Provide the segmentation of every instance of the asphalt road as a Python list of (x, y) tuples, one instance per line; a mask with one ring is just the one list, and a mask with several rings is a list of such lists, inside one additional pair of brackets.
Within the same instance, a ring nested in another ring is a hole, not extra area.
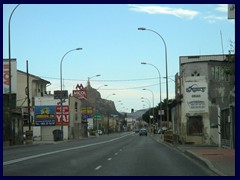
[(3, 175), (6, 176), (211, 176), (216, 175), (208, 169), (189, 158), (182, 153), (159, 143), (150, 136), (138, 136), (138, 134), (132, 133), (120, 133), (122, 134), (105, 135), (95, 138), (90, 138), (85, 140), (71, 141), (55, 144), (45, 144), (19, 147), (5, 148), (3, 152)]

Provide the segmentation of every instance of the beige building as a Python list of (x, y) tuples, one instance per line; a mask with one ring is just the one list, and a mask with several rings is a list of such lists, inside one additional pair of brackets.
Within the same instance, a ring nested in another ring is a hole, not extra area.
[(203, 55), (199, 56), (180, 56), (180, 74), (175, 76), (176, 90), (176, 97), (172, 104), (171, 116), (171, 120), (173, 123), (173, 133), (180, 143), (209, 144), (223, 146), (221, 145), (233, 147), (235, 146), (235, 119), (234, 115), (235, 109), (235, 101), (234, 96), (230, 97), (231, 94), (235, 94), (235, 82), (234, 63), (235, 55)]
[(69, 133), (69, 139), (79, 139), (81, 136), (81, 123), (82, 119), (81, 108), (82, 105), (81, 100), (73, 96), (69, 96), (69, 108), (70, 118)]
[[(35, 104), (34, 97), (38, 97), (49, 96), (50, 92), (47, 92), (47, 86), (50, 85), (50, 82), (40, 78), (40, 77), (30, 74), (29, 75), (29, 94), (30, 104), (31, 120), (33, 120), (33, 108)], [(22, 109), (23, 114), (28, 112), (27, 111), (28, 102), (27, 99), (27, 90), (26, 92), (27, 84), (27, 73), (19, 70), (17, 70), (17, 103), (16, 101), (17, 107), (18, 107)], [(24, 126), (28, 126), (28, 122), (24, 119)]]

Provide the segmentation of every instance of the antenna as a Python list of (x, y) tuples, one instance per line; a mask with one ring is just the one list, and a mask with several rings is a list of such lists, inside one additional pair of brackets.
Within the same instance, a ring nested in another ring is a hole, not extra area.
[(224, 59), (224, 51), (223, 46), (222, 33), (220, 29), (221, 42), (222, 49), (223, 61)]

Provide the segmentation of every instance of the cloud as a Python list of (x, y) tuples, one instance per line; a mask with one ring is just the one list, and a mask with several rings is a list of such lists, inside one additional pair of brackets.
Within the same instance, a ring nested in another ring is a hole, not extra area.
[(199, 12), (191, 10), (184, 9), (178, 8), (173, 8), (157, 6), (151, 6), (153, 5), (148, 6), (132, 5), (128, 5), (130, 6), (130, 10), (137, 12), (141, 12), (151, 14), (162, 14), (173, 15), (180, 18), (187, 19), (192, 19), (199, 14)]
[(210, 23), (214, 23), (218, 21), (222, 21), (226, 20), (226, 19), (225, 15), (223, 18), (222, 16), (210, 15), (211, 16), (207, 16), (203, 18), (208, 21)]
[(219, 4), (218, 6), (217, 4), (216, 10), (222, 12), (226, 13), (228, 10), (228, 5), (226, 4)]

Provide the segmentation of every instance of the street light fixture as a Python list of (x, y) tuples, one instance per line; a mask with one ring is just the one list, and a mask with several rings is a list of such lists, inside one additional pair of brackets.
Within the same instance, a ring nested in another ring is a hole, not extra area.
[(111, 96), (113, 95), (117, 95), (115, 93), (108, 95), (106, 98), (106, 99)]
[(158, 72), (159, 77), (159, 81), (160, 95), (160, 127), (161, 129), (162, 117), (162, 113), (161, 115), (162, 111), (162, 105), (161, 90), (161, 75), (159, 69), (154, 65), (150, 63), (142, 62), (141, 63), (141, 64), (153, 66)]
[(63, 134), (64, 136), (63, 131), (63, 99), (62, 84), (62, 63), (65, 56), (69, 53), (76, 50), (82, 50), (82, 48), (78, 48), (70, 50), (66, 53), (65, 53), (61, 60), (60, 65), (60, 78), (61, 92), (61, 96), (60, 100), (61, 104), (61, 124), (62, 138), (61, 140), (63, 140)]
[[(109, 109), (108, 111), (108, 115), (107, 126), (107, 130), (108, 132), (107, 132), (109, 136), (109, 119), (110, 114), (109, 113)], [(106, 98), (106, 99), (111, 96), (113, 95), (117, 95), (115, 93), (108, 95)]]
[(151, 129), (151, 121), (150, 114), (151, 104), (149, 99), (147, 98), (141, 97), (143, 103), (144, 102), (146, 102), (146, 101), (144, 101), (144, 99), (147, 100), (147, 104), (148, 104), (149, 108), (149, 121), (150, 131)]
[(91, 77), (88, 77), (88, 80), (87, 85), (90, 85), (90, 79), (93, 79), (91, 78), (102, 76), (99, 74), (96, 75)]
[[(96, 91), (100, 89), (102, 87), (107, 86), (109, 85), (101, 85), (103, 86), (99, 86), (96, 90)], [(94, 114), (97, 114), (96, 109), (96, 98), (95, 101), (94, 110), (96, 113)], [(99, 128), (98, 119), (96, 120), (97, 124), (97, 131)], [(100, 76), (100, 75), (99, 74), (99, 76)]]
[(15, 136), (12, 131), (13, 131), (12, 126), (12, 84), (11, 77), (12, 79), (11, 70), (11, 40), (10, 36), (11, 37), (10, 33), (11, 31), (10, 32), (11, 24), (11, 19), (14, 12), (20, 4), (18, 4), (13, 10), (10, 15), (8, 25), (8, 43), (9, 59), (9, 113), (10, 129), (10, 145), (15, 144)]
[[(148, 89), (144, 89), (146, 88), (142, 89), (142, 90), (146, 90), (151, 92), (152, 94), (152, 102), (153, 106), (152, 104), (153, 110), (152, 109), (153, 116), (153, 120), (155, 116), (154, 109), (154, 94), (152, 90)], [(150, 124), (151, 124), (151, 123), (150, 122)]]
[(161, 35), (157, 32), (153, 30), (142, 27), (139, 27), (138, 30), (145, 30), (150, 31), (158, 35), (162, 40), (164, 44), (165, 50), (165, 56), (166, 72), (166, 95), (167, 111), (167, 125), (169, 128), (169, 118), (168, 103), (168, 73), (167, 58), (167, 47), (165, 41)]
[(103, 85), (99, 87), (95, 90), (99, 90), (100, 88), (105, 86), (106, 87), (109, 85)]

